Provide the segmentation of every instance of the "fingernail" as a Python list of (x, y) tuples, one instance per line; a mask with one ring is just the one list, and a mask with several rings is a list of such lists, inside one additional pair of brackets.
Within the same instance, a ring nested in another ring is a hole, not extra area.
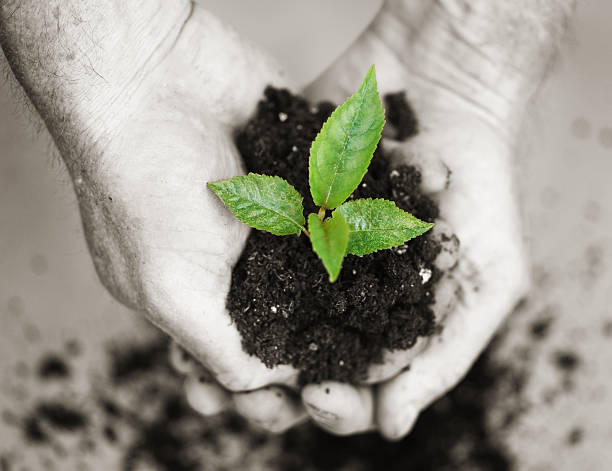
[(397, 441), (405, 437), (412, 429), (418, 417), (418, 411), (413, 408), (407, 408), (395, 418), (393, 423), (385, 434), (388, 439), (393, 441)]
[(332, 412), (324, 410), (310, 403), (306, 402), (304, 404), (306, 408), (309, 412), (311, 416), (321, 423), (330, 425), (338, 421), (339, 417), (338, 415)]

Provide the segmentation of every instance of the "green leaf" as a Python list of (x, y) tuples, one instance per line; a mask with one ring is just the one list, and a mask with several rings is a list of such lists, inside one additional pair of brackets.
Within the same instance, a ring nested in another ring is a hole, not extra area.
[(224, 180), (208, 183), (208, 187), (212, 189), (240, 221), (252, 227), (278, 235), (300, 234), (306, 221), (303, 214), (302, 196), (286, 181), (279, 177), (250, 173), (245, 176), (239, 176)]
[(373, 252), (398, 246), (413, 238), (423, 234), (431, 228), (433, 224), (422, 221), (397, 207), (394, 202), (382, 199), (360, 199), (346, 202), (334, 211), (334, 216), (338, 213), (343, 215), (349, 227), (349, 242), (347, 253), (362, 256)]
[(325, 123), (311, 146), (309, 165), (309, 180), (311, 192), (314, 202), (321, 207), (333, 209), (342, 204), (357, 187), (365, 174), (380, 138), (385, 121), (383, 108), (378, 92), (374, 66), (371, 66), (358, 91), (348, 98), (346, 102), (335, 110)]
[(337, 213), (323, 222), (319, 218), (316, 214), (310, 214), (308, 218), (308, 227), (313, 249), (322, 261), (329, 275), (330, 282), (334, 282), (338, 277), (348, 244), (349, 238), (349, 228), (341, 213)]

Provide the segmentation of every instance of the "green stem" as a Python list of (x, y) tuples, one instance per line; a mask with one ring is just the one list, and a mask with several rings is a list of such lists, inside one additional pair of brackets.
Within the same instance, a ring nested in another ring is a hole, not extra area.
[(322, 207), (319, 209), (318, 216), (322, 223), (325, 217), (326, 212), (325, 207)]

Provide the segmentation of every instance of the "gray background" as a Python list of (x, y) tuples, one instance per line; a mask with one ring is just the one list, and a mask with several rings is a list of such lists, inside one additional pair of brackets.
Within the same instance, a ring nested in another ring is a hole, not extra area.
[[(505, 439), (518, 456), (521, 470), (608, 470), (612, 461), (612, 324), (610, 255), (612, 251), (612, 184), (612, 27), (612, 3), (602, 0), (583, 1), (569, 39), (526, 124), (522, 140), (519, 175), (524, 203), (525, 236), (531, 250), (536, 284), (526, 304), (510, 318), (498, 356), (513, 361), (526, 361), (529, 372), (523, 398), (529, 408)], [(83, 402), (96, 383), (93, 379), (104, 366), (103, 347), (110, 340), (151, 333), (144, 323), (104, 292), (95, 275), (82, 235), (75, 199), (62, 164), (53, 156), (53, 147), (45, 131), (38, 131), (14, 99), (10, 82), (2, 81), (0, 85), (0, 409), (22, 410), (35, 398), (59, 393)], [(317, 2), (228, 2), (210, 0), (211, 7), (277, 56), (300, 83), (306, 83), (327, 64), (357, 35), (378, 6), (378, 2), (357, 1)], [(19, 361), (34, 363), (42, 351), (59, 349), (68, 338), (82, 338), (87, 348), (75, 364), (74, 380), (67, 386), (42, 387), (15, 371)], [(570, 391), (560, 387), (563, 377), (553, 363), (556, 353), (568, 350), (576, 353), (580, 360)], [(0, 452), (23, 453), (22, 437), (15, 428), (0, 421)], [(549, 337), (534, 346), (526, 333), (533, 320), (554, 317)], [(104, 469), (100, 463), (112, 462), (112, 450), (102, 450), (95, 459), (93, 469)], [(568, 435), (579, 428), (584, 439), (570, 447)], [(32, 461), (32, 469), (42, 469), (36, 451), (23, 458)], [(274, 20), (265, 17), (273, 8), (279, 9)], [(533, 351), (529, 357), (520, 354), (528, 345)], [(350, 19), (345, 13), (350, 3)]]

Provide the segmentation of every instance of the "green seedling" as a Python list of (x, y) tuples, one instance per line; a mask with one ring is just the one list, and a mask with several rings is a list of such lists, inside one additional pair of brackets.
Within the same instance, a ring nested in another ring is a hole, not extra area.
[(428, 231), (434, 224), (422, 221), (397, 207), (394, 202), (383, 199), (361, 199), (346, 201), (363, 179), (379, 141), (385, 121), (383, 107), (378, 93), (374, 65), (366, 75), (359, 89), (332, 113), (311, 145), (309, 161), (309, 181), (312, 198), (320, 210), (307, 217), (307, 229), (303, 206), (303, 198), (293, 186), (280, 177), (251, 173), (207, 184), (240, 221), (254, 228), (280, 236), (305, 233), (309, 238), (315, 251), (329, 274), (330, 283), (338, 278), (344, 257), (348, 254), (360, 256), (397, 246)]

